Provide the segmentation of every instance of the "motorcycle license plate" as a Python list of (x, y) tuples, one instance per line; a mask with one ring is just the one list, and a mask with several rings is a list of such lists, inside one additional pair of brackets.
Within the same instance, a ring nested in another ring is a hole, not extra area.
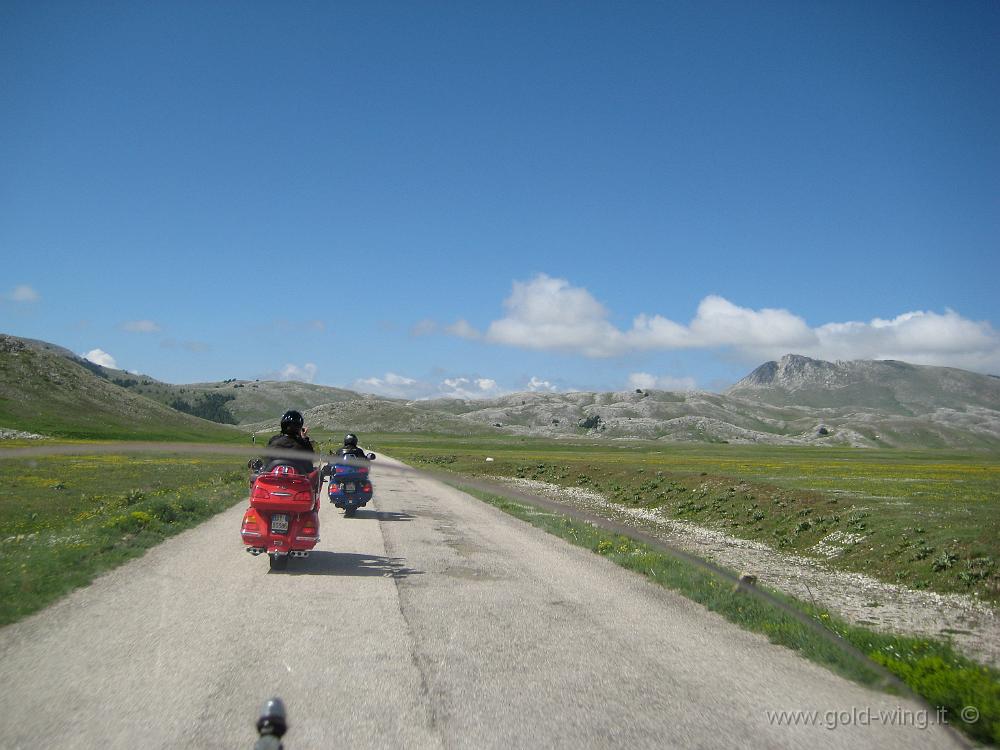
[(271, 532), (287, 532), (289, 527), (289, 516), (284, 514), (276, 514), (271, 517)]
[(351, 493), (355, 492), (356, 487), (355, 483), (351, 482), (352, 483), (345, 483), (344, 490), (345, 488), (345, 492)]

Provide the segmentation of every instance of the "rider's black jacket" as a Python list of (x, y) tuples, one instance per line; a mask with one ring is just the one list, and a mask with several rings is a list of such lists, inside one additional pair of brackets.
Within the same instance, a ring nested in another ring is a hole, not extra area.
[[(294, 436), (283, 433), (272, 437), (268, 442), (268, 447), (275, 447), (289, 450), (315, 452), (312, 442), (308, 437), (300, 436)], [(295, 467), (296, 471), (302, 474), (309, 474), (313, 469), (313, 459), (290, 459), (283, 457), (265, 456), (265, 466), (269, 467), (276, 462), (286, 462)]]

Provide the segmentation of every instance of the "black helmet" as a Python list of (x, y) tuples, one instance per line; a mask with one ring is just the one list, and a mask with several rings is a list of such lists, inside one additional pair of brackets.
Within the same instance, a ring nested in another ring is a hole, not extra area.
[(352, 433), (348, 433), (344, 439), (344, 446), (357, 447), (358, 443), (358, 437)]
[(292, 431), (297, 431), (303, 427), (304, 421), (302, 414), (296, 410), (288, 410), (282, 415), (280, 425), (282, 433), (289, 433), (290, 427)]

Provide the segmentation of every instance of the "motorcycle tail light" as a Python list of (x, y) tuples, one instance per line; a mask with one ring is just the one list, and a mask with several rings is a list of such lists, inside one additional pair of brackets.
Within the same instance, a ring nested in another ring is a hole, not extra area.
[(365, 483), (363, 487), (363, 492), (367, 493), (372, 491), (372, 485), (369, 483)]

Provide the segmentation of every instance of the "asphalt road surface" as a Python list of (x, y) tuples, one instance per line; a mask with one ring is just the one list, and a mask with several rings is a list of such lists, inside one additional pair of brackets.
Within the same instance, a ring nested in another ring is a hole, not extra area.
[[(943, 748), (954, 742), (940, 727), (921, 728), (920, 706), (857, 686), (586, 550), (574, 547), (427, 477), (377, 468), (398, 465), (381, 456), (374, 465), (375, 502), (351, 520), (326, 503), (321, 514), (321, 542), (308, 560), (291, 560), (287, 572), (269, 572), (267, 558), (246, 555), (238, 536), (243, 504), (180, 535), (34, 616), (0, 631), (0, 748), (252, 748), (257, 708), (267, 697), (281, 695), (289, 709), (288, 750), (344, 748), (608, 747), (639, 748)], [(768, 719), (768, 711), (817, 711), (827, 725), (779, 726)]]

